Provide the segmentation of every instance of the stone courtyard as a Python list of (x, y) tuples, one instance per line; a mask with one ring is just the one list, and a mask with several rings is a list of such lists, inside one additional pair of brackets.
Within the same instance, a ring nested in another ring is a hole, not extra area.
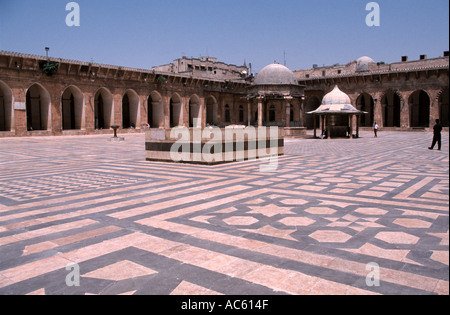
[[(285, 141), (285, 155), (279, 157), (277, 172), (263, 173), (259, 167), (267, 161), (246, 161), (214, 166), (145, 162), (144, 134), (123, 134), (124, 142), (109, 142), (110, 135), (16, 138), (0, 139), (0, 294), (26, 295), (95, 294), (199, 295), (352, 294), (449, 294), (449, 133), (443, 133), (443, 151), (429, 151), (432, 134), (421, 132), (382, 132), (376, 139), (371, 132), (363, 131), (359, 139), (293, 139)], [(79, 285), (68, 285), (67, 279), (75, 263), (80, 273)]]

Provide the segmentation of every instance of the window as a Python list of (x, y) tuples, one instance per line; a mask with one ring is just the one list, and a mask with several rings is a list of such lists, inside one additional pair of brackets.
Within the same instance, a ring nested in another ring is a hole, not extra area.
[(275, 106), (273, 105), (271, 105), (269, 111), (269, 121), (271, 122), (275, 122), (276, 120), (276, 115)]
[(228, 103), (225, 107), (225, 121), (226, 123), (230, 123), (231, 121), (230, 105), (229, 107)]

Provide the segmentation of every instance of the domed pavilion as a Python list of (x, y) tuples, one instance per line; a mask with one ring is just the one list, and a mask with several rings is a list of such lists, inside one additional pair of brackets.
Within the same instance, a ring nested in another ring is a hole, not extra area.
[(301, 121), (304, 96), (304, 87), (299, 84), (293, 72), (286, 66), (276, 63), (267, 66), (260, 71), (255, 77), (253, 84), (249, 87), (247, 96), (249, 108), (249, 124), (254, 124), (260, 126), (271, 126), (286, 127), (287, 132), (286, 135), (290, 135), (290, 132), (295, 132), (294, 129), (302, 127), (302, 121)]
[(354, 117), (356, 117), (356, 137), (359, 137), (359, 127), (361, 115), (369, 114), (367, 112), (361, 111), (352, 106), (349, 96), (340, 90), (338, 86), (334, 86), (336, 87), (329, 93), (324, 96), (321, 106), (314, 111), (306, 113), (314, 116), (314, 137), (317, 137), (316, 129), (317, 125), (317, 117), (319, 117), (319, 121), (321, 128), (321, 138), (327, 138), (344, 137), (353, 138), (353, 133)]

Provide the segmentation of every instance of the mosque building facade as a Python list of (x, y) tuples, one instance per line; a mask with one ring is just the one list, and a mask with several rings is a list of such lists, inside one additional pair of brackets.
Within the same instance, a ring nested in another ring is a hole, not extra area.
[(106, 134), (112, 133), (111, 126), (118, 125), (122, 133), (144, 132), (147, 128), (204, 127), (211, 124), (222, 128), (231, 125), (277, 126), (286, 128), (286, 135), (304, 136), (306, 129), (314, 129), (314, 115), (307, 115), (322, 106), (322, 101), (336, 86), (349, 97), (350, 105), (359, 111), (368, 114), (360, 115), (355, 123), (362, 128), (370, 128), (375, 121), (385, 130), (430, 130), (435, 119), (440, 118), (445, 127), (449, 125), (449, 104), (448, 79), (449, 61), (448, 52), (444, 52), (444, 56), (436, 58), (421, 56), (419, 60), (409, 61), (403, 57), (401, 62), (389, 64), (375, 61), (369, 57), (360, 58), (343, 66), (338, 65), (293, 71), (282, 65), (276, 63), (263, 68), (253, 79), (246, 66), (227, 65), (214, 58), (207, 57), (194, 60), (182, 58), (170, 64), (150, 69), (138, 69), (0, 51), (0, 137)]
[[(351, 103), (356, 109), (364, 111), (369, 114), (361, 116), (360, 127), (371, 128), (376, 121), (383, 130), (427, 130), (433, 126), (435, 119), (440, 119), (444, 126), (449, 127), (449, 101), (448, 80), (449, 62), (448, 51), (445, 51), (442, 57), (428, 59), (426, 55), (421, 55), (418, 60), (408, 61), (408, 56), (402, 56), (401, 61), (389, 64), (382, 62), (375, 62), (372, 58), (365, 56), (343, 66), (339, 65), (319, 67), (314, 65), (312, 69), (294, 71), (298, 82), (305, 86), (305, 112), (313, 111), (319, 107), (324, 96), (332, 90), (336, 85), (349, 96)], [(309, 129), (313, 128), (314, 121), (312, 116), (307, 116), (304, 121), (304, 126)]]

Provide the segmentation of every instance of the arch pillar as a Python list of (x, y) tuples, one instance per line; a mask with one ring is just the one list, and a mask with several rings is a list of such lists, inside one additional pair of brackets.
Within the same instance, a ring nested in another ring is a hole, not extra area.
[(118, 125), (122, 127), (123, 117), (123, 107), (122, 109), (123, 103), (122, 105), (123, 98), (126, 93), (122, 93), (118, 94), (113, 94), (113, 104), (120, 104), (120, 106), (113, 106), (112, 110), (112, 114), (111, 123), (108, 129), (113, 125)]
[(381, 102), (382, 94), (381, 92), (377, 92), (372, 94), (370, 93), (369, 93), (372, 97), (374, 102), (373, 115), (373, 121), (378, 123), (377, 124), (381, 127), (383, 127), (382, 105)]
[(161, 97), (163, 103), (164, 119), (164, 129), (170, 129), (171, 127), (171, 114), (170, 105), (171, 98), (170, 96), (166, 94), (162, 94)]
[(413, 93), (413, 91), (400, 92), (400, 91), (396, 93), (399, 95), (400, 99), (400, 127), (403, 128), (410, 128), (411, 126), (411, 119), (410, 106), (408, 102), (409, 98)]
[(435, 120), (440, 118), (439, 97), (441, 93), (441, 89), (437, 89), (433, 90), (425, 90), (428, 94), (430, 98), (430, 118), (429, 116), (430, 123), (429, 125), (431, 129), (435, 124)]
[(199, 108), (201, 120), (200, 126), (202, 129), (206, 127), (207, 114), (206, 107), (206, 102), (204, 97), (203, 96), (199, 98), (200, 105), (199, 103)]
[(148, 112), (147, 113), (148, 108), (147, 107), (148, 97), (144, 95), (138, 94), (140, 105), (139, 111), (140, 113), (139, 122), (138, 122), (142, 130), (143, 129), (147, 122)]
[[(27, 122), (25, 105), (26, 103), (26, 89), (20, 88), (16, 88), (12, 87), (11, 90), (13, 97), (12, 103), (13, 119), (12, 124), (13, 126), (11, 131), (15, 131), (15, 135), (20, 136), (25, 135), (27, 131)], [(22, 108), (17, 108), (16, 104), (20, 104)]]

